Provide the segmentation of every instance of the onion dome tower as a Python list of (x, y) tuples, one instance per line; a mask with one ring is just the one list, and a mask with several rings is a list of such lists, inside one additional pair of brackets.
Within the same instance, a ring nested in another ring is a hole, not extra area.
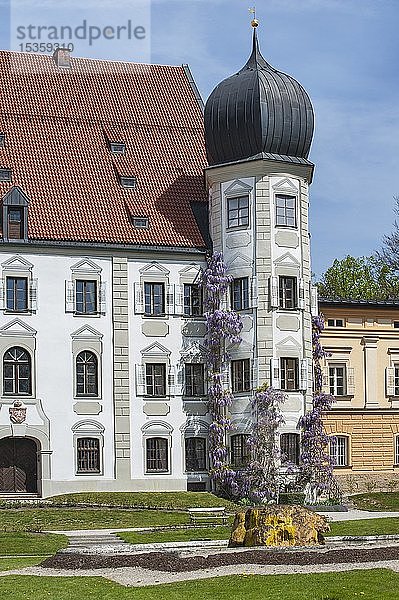
[(311, 268), (308, 220), (309, 201), (308, 190), (312, 179), (314, 166), (308, 159), (314, 128), (314, 116), (310, 98), (302, 86), (292, 77), (275, 69), (265, 60), (260, 52), (256, 29), (258, 22), (254, 18), (253, 46), (251, 55), (243, 68), (217, 85), (205, 104), (205, 138), (208, 161), (205, 176), (209, 197), (209, 226), (214, 251), (221, 252), (233, 282), (225, 304), (241, 314), (243, 324), (241, 344), (229, 350), (232, 362), (230, 371), (226, 368), (224, 379), (234, 395), (230, 414), (235, 428), (228, 445), (233, 449), (243, 441), (252, 419), (251, 402), (257, 388), (265, 384), (282, 391), (287, 398), (283, 406), (285, 423), (279, 430), (282, 450), (295, 465), (298, 459), (295, 448), (299, 448), (298, 420), (312, 404), (312, 316), (317, 310), (316, 292), (311, 283)]
[(210, 95), (205, 108), (205, 135), (208, 160), (210, 165), (221, 164), (252, 158), (261, 158), (265, 155), (277, 155), (307, 159), (314, 131), (314, 115), (310, 99), (303, 87), (292, 77), (275, 69), (265, 60), (260, 52), (256, 29), (254, 28), (252, 53), (244, 67), (240, 71), (221, 82)]

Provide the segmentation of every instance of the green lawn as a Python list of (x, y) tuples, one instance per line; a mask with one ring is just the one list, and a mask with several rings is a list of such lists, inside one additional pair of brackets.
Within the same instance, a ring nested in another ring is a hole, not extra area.
[(171, 525), (188, 523), (189, 518), (187, 514), (182, 512), (152, 511), (140, 510), (94, 509), (52, 508), (29, 508), (25, 509), (0, 509), (0, 531), (33, 531), (114, 528), (120, 528)]
[(233, 511), (238, 507), (232, 503), (207, 492), (81, 492), (83, 493), (68, 494), (56, 496), (47, 499), (56, 504), (66, 504), (70, 505), (85, 504), (96, 504), (119, 507), (144, 508), (186, 509), (190, 507), (211, 507), (224, 506)]
[(226, 526), (215, 526), (213, 527), (207, 527), (192, 529), (187, 529), (163, 531), (139, 532), (122, 532), (118, 533), (119, 537), (129, 543), (135, 544), (148, 543), (178, 541), (188, 541), (209, 539), (212, 540), (216, 540), (229, 539), (231, 528)]
[[(189, 541), (203, 539), (220, 540), (230, 538), (230, 527), (216, 526), (193, 529), (189, 528), (185, 529), (165, 531), (139, 532), (122, 532), (118, 533), (119, 537), (128, 542), (133, 544), (163, 542), (178, 541)], [(395, 517), (385, 518), (357, 520), (330, 523), (331, 531), (325, 536), (359, 536), (372, 535), (399, 534), (399, 518)]]
[(366, 600), (397, 600), (399, 593), (399, 574), (382, 569), (347, 572), (290, 576), (266, 576), (241, 575), (141, 588), (126, 588), (98, 577), (88, 578), (58, 578), (7, 576), (0, 578), (0, 593), (2, 597), (17, 600), (41, 600), (52, 598), (59, 600), (135, 600), (191, 600), (196, 597), (205, 600), (283, 600), (351, 600), (355, 598)]
[(60, 549), (68, 546), (68, 540), (66, 536), (61, 535), (38, 533), (18, 532), (8, 532), (6, 533), (0, 533), (0, 556), (25, 555), (51, 555), (55, 553)]
[(357, 509), (372, 511), (399, 511), (399, 492), (376, 492), (372, 493), (358, 494), (350, 497)]
[[(26, 567), (35, 566), (41, 563), (48, 556), (37, 556), (35, 557), (18, 557), (0, 558), (0, 571), (7, 571), (16, 569), (20, 569)], [(1, 588), (1, 578), (0, 580), (0, 590)]]

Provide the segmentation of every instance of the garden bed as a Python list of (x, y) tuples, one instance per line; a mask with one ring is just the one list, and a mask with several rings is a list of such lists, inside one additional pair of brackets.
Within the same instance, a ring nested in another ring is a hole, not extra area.
[(40, 565), (45, 568), (49, 568), (70, 570), (139, 567), (151, 570), (170, 572), (184, 572), (238, 564), (283, 565), (312, 565), (375, 562), (393, 560), (399, 560), (399, 546), (389, 546), (380, 548), (347, 548), (332, 550), (319, 549), (307, 550), (290, 548), (282, 549), (258, 549), (243, 551), (226, 551), (222, 553), (205, 556), (198, 556), (182, 557), (176, 552), (157, 552), (134, 555), (113, 555), (109, 556), (99, 555), (67, 554), (58, 554), (46, 560)]

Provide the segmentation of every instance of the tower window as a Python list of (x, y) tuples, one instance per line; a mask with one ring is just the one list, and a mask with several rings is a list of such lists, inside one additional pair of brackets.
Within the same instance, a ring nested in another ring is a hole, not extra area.
[(291, 196), (278, 194), (276, 196), (276, 226), (297, 227), (296, 216), (296, 200), (295, 196)]
[(0, 181), (7, 182), (7, 181), (11, 181), (11, 169), (0, 168)]
[(236, 311), (244, 310), (249, 308), (249, 280), (247, 276), (243, 278), (239, 278), (233, 279), (231, 286), (231, 302), (233, 310)]
[(283, 309), (293, 309), (297, 308), (297, 279), (294, 277), (286, 277), (281, 276), (279, 279), (279, 307)]
[(247, 227), (249, 224), (249, 196), (242, 196), (240, 197), (228, 198), (227, 202), (228, 216), (228, 228), (243, 227)]
[(299, 387), (299, 364), (297, 358), (290, 358), (282, 357), (281, 360), (281, 389), (289, 391), (290, 390), (297, 390)]

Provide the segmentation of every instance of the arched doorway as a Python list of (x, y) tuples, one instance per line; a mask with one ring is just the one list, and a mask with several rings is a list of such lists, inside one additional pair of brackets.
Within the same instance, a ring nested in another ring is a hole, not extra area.
[(38, 469), (38, 448), (37, 444), (33, 439), (22, 437), (8, 437), (0, 440), (0, 492), (7, 493), (37, 493), (38, 489), (37, 481)]

